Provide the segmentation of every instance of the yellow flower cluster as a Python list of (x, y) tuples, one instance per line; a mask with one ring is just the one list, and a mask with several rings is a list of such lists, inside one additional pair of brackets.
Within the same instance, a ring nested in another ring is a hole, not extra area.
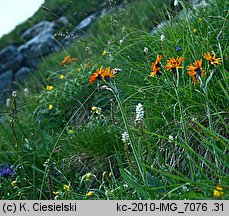
[(213, 196), (217, 198), (222, 198), (223, 194), (224, 196), (223, 188), (221, 186), (217, 185), (215, 190), (213, 192)]

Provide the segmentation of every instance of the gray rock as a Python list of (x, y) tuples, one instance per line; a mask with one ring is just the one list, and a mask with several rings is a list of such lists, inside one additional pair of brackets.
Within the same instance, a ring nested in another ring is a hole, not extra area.
[(7, 46), (7, 47), (0, 51), (0, 56), (1, 62), (5, 63), (4, 62), (8, 59), (11, 58), (11, 60), (16, 52), (17, 54), (17, 49), (14, 45), (11, 45)]
[(31, 69), (27, 67), (23, 67), (15, 73), (15, 75), (14, 80), (21, 83), (26, 77), (27, 76), (31, 73)]
[(7, 70), (14, 70), (12, 71), (19, 69), (21, 65), (23, 58), (23, 57), (20, 52), (19, 52), (15, 46), (11, 45), (9, 45), (4, 49), (0, 51), (0, 74)]
[(22, 57), (21, 53), (17, 52), (17, 54), (16, 52), (13, 59), (9, 58), (7, 62), (6, 61), (4, 65), (5, 69), (6, 70), (11, 70), (15, 71), (19, 69), (23, 60), (23, 55)]
[(4, 73), (0, 75), (0, 92), (3, 92), (10, 88), (12, 85), (13, 75), (13, 71), (11, 70), (9, 70)]
[(68, 19), (64, 16), (61, 17), (57, 20), (54, 22), (54, 27), (56, 28), (60, 28), (65, 26), (69, 23)]
[(42, 61), (41, 60), (38, 56), (38, 58), (29, 59), (29, 58), (24, 60), (23, 62), (23, 66), (27, 67), (33, 70), (37, 68), (38, 64)]
[(107, 13), (110, 13), (110, 11), (105, 10), (107, 9), (103, 9), (101, 10), (96, 12), (83, 19), (75, 28), (73, 31), (74, 32), (78, 32), (85, 29), (86, 28), (94, 21), (101, 16)]
[(22, 38), (27, 41), (33, 38), (42, 32), (46, 31), (48, 29), (52, 29), (54, 27), (54, 23), (49, 21), (44, 21), (40, 22), (24, 32), (22, 35)]
[(60, 50), (60, 48), (59, 46), (53, 38), (54, 28), (49, 28), (47, 29), (46, 29), (40, 33), (23, 45), (21, 45), (18, 49), (26, 60), (31, 61), (34, 59), (32, 58), (41, 58), (41, 57)]
[(0, 74), (1, 74), (6, 71), (5, 64), (4, 66), (1, 62), (0, 65)]
[(91, 15), (82, 20), (75, 28), (76, 33), (78, 31), (80, 31), (89, 26), (92, 22), (93, 21), (97, 18), (98, 14), (99, 13), (95, 13)]

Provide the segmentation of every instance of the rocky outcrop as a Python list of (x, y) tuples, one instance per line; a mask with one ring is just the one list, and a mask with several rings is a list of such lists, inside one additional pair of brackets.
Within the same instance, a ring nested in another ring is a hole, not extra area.
[(62, 26), (67, 25), (68, 21), (65, 17), (62, 17), (58, 20), (53, 22), (47, 21), (43, 21), (35, 25), (31, 28), (25, 31), (22, 35), (22, 37), (26, 42), (19, 47), (15, 47), (14, 45), (9, 45), (4, 49), (0, 51), (0, 102), (7, 90), (12, 89), (14, 81), (22, 82), (23, 79), (28, 75), (32, 73), (40, 62), (41, 58), (50, 54), (56, 52), (60, 50), (59, 44), (55, 41), (53, 36), (57, 28), (64, 27)]
[[(81, 38), (85, 36), (85, 31), (92, 23), (94, 21), (106, 13), (110, 13), (116, 8), (110, 9), (102, 9), (90, 15), (81, 21), (71, 32), (66, 34), (64, 37), (56, 38), (56, 34), (61, 28), (69, 24), (67, 17), (62, 17), (55, 21), (43, 21), (35, 25), (29, 29), (24, 32), (21, 36), (25, 43), (18, 47), (11, 45), (0, 51), (0, 101), (3, 99), (6, 92), (14, 87), (13, 83), (22, 82), (24, 78), (35, 71), (42, 58), (50, 54), (58, 51), (64, 47), (66, 47), (73, 43), (75, 40)], [(122, 4), (115, 8), (123, 7), (121, 6)]]
[(2, 74), (0, 76), (0, 91), (3, 97), (4, 96), (5, 96), (8, 89), (11, 87), (13, 78), (13, 71), (11, 70), (7, 70), (9, 71), (6, 71)]
[(24, 80), (25, 77), (29, 75), (32, 71), (30, 68), (26, 67), (23, 67), (17, 71), (15, 75), (14, 80), (20, 83)]
[(20, 66), (23, 59), (23, 57), (20, 52), (19, 52), (15, 46), (11, 45), (10, 45), (4, 49), (0, 51), (0, 74), (5, 72), (9, 70), (17, 70)]

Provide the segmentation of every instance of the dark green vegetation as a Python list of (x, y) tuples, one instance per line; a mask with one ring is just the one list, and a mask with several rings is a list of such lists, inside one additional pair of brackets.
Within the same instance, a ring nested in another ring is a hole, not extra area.
[[(94, 24), (89, 30), (88, 36), (79, 41), (69, 48), (46, 59), (40, 67), (37, 75), (27, 81), (16, 97), (17, 113), (11, 111), (15, 106), (0, 112), (4, 119), (1, 124), (0, 133), (0, 163), (9, 162), (17, 172), (13, 175), (0, 177), (1, 195), (4, 199), (151, 199), (206, 199), (219, 198), (228, 199), (228, 160), (228, 55), (228, 4), (221, 0), (215, 0), (204, 8), (193, 9), (190, 5), (183, 4), (184, 15), (177, 17), (178, 11), (159, 1), (145, 1), (130, 2), (126, 8), (105, 16)], [(123, 69), (111, 82), (96, 80), (93, 84), (89, 84), (89, 76), (97, 70), (100, 66)], [(197, 81), (194, 87), (186, 67), (201, 59), (203, 60), (200, 70), (205, 70), (205, 76), (200, 75), (202, 83)], [(174, 73), (166, 69), (168, 58), (180, 56), (185, 58), (181, 63), (182, 68), (177, 69)], [(150, 77), (151, 65), (156, 59), (158, 54), (163, 56), (159, 65), (162, 75)], [(216, 58), (221, 58), (222, 63), (213, 65), (203, 58), (203, 54), (214, 51)], [(148, 33), (156, 24), (169, 18), (167, 14), (173, 10), (173, 14), (163, 28), (157, 30), (153, 35)], [(60, 62), (68, 54), (79, 59), (69, 65), (60, 66)], [(141, 120), (136, 122), (136, 107), (140, 102), (144, 110)], [(128, 132), (129, 138), (124, 143), (122, 137), (123, 132)], [(25, 87), (29, 89), (29, 97), (22, 94)], [(99, 85), (106, 85), (105, 90), (99, 90)], [(222, 186), (223, 190), (215, 190), (218, 185)], [(144, 53), (144, 47), (148, 47), (148, 54)], [(46, 86), (53, 86), (53, 90), (47, 90)], [(98, 108), (90, 109), (94, 106), (102, 109), (101, 114)], [(222, 30), (222, 37), (219, 41), (219, 34)], [(179, 45), (182, 50), (175, 50)], [(64, 79), (60, 79), (60, 75), (64, 75)]]

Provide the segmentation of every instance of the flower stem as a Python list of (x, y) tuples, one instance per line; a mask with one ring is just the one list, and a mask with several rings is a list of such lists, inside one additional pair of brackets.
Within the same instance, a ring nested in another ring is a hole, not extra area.
[[(183, 107), (181, 102), (179, 93), (178, 89), (179, 85), (179, 73), (177, 68), (176, 70), (176, 80), (174, 80), (174, 88), (176, 95), (178, 103), (180, 115), (180, 120), (182, 131), (183, 133), (186, 146), (190, 148), (188, 141), (188, 137), (187, 132), (185, 126), (183, 111)], [(194, 174), (192, 162), (191, 162), (189, 153), (187, 152), (188, 163), (190, 172), (191, 179), (194, 180)]]
[[(206, 106), (207, 110), (206, 112), (208, 120), (209, 126), (210, 131), (213, 132), (212, 115), (211, 117), (210, 105), (209, 100), (208, 93), (207, 89), (203, 86), (202, 88), (203, 90), (206, 102)], [(216, 152), (214, 148), (213, 147), (213, 151), (215, 159), (215, 163), (218, 170), (219, 171), (220, 171), (219, 166), (219, 165)], [(211, 141), (213, 144), (214, 140), (211, 136)]]
[(112, 93), (114, 94), (116, 100), (121, 113), (125, 128), (129, 136), (131, 149), (132, 149), (134, 156), (136, 162), (139, 170), (139, 172), (142, 178), (143, 182), (146, 182), (145, 178), (144, 169), (145, 168), (141, 167), (140, 160), (139, 161), (140, 156), (137, 151), (135, 146), (134, 143), (132, 135), (130, 131), (129, 125), (124, 111), (121, 102), (119, 95), (119, 94), (115, 85), (110, 84)]

